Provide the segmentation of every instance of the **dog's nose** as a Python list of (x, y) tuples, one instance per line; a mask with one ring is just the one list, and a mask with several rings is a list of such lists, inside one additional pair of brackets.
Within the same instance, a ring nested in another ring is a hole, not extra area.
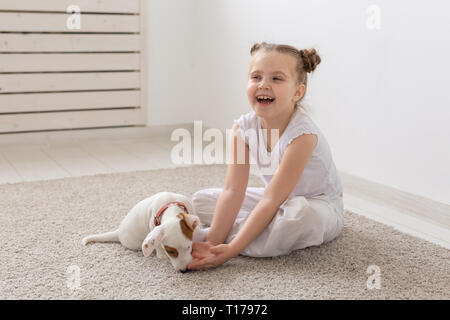
[(189, 269), (185, 268), (187, 269), (182, 270), (184, 269), (180, 269), (179, 271), (183, 273), (185, 273), (189, 271)]

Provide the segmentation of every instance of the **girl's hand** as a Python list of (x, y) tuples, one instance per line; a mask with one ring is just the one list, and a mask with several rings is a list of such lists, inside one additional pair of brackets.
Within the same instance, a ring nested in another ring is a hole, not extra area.
[(216, 245), (210, 242), (206, 241), (204, 242), (194, 242), (193, 245), (192, 255), (193, 259), (197, 259), (197, 260), (205, 258), (209, 256), (213, 256), (213, 255), (210, 251), (211, 248), (215, 246)]
[(193, 260), (188, 266), (188, 270), (204, 270), (208, 268), (216, 267), (224, 263), (237, 255), (229, 244), (222, 244), (215, 246), (211, 243), (207, 242), (199, 242), (193, 244), (193, 250), (192, 254)]

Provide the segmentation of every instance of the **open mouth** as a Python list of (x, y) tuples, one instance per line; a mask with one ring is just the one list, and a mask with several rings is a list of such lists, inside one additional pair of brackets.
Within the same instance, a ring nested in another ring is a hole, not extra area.
[(268, 96), (263, 96), (262, 94), (261, 96), (257, 96), (256, 99), (260, 105), (262, 105), (266, 106), (272, 103), (272, 102), (276, 99)]

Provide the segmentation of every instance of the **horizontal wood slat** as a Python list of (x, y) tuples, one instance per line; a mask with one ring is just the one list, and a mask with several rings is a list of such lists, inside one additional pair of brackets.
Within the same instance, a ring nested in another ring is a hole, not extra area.
[(48, 111), (87, 109), (114, 108), (123, 107), (135, 107), (140, 106), (140, 90), (128, 90), (126, 91), (105, 91), (83, 92), (47, 93), (15, 94), (8, 94), (4, 95), (0, 94), (0, 118), (2, 113), (25, 112)]
[(106, 72), (102, 73), (61, 73), (51, 74), (0, 74), (0, 94), (14, 92), (28, 92), (51, 91), (95, 90), (114, 89), (132, 89), (140, 87), (140, 76), (139, 72)]
[(103, 52), (107, 51), (111, 52), (126, 51), (140, 51), (139, 35), (135, 34), (0, 34), (0, 52), (90, 52)]
[[(142, 13), (146, 12), (146, 0), (0, 0), (0, 133), (6, 133), (142, 125), (146, 125), (146, 101), (140, 87), (146, 83), (145, 69), (141, 54), (145, 48), (145, 38), (140, 36), (146, 31)], [(72, 13), (67, 13), (68, 6), (77, 5), (80, 9), (80, 29), (70, 28), (75, 20)]]
[(139, 13), (139, 0), (75, 0), (77, 1), (71, 0), (0, 0), (0, 10), (12, 10), (35, 11), (53, 11), (66, 12), (67, 7), (75, 4), (79, 6), (82, 12), (97, 12), (120, 13)]
[(47, 113), (25, 114), (4, 115), (0, 116), (0, 133), (46, 130), (85, 128), (138, 125), (145, 125), (145, 120), (142, 116), (142, 109), (120, 109), (118, 110), (65, 112)]
[(19, 32), (68, 32), (72, 33), (89, 32), (139, 32), (140, 28), (139, 19), (139, 15), (119, 15), (97, 14), (89, 14), (81, 15), (81, 20), (80, 29), (68, 29), (67, 22), (70, 16), (69, 14), (51, 13), (26, 13), (4, 12), (0, 12), (0, 31)]
[(43, 72), (66, 71), (82, 71), (135, 70), (140, 69), (140, 63), (139, 54), (133, 53), (115, 53), (109, 54), (97, 53), (87, 54), (81, 53), (79, 54), (0, 54), (0, 72)]

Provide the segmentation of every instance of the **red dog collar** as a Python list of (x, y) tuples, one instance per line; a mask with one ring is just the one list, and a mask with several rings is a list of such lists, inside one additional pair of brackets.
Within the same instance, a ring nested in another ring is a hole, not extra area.
[(180, 202), (169, 202), (160, 209), (156, 215), (154, 219), (154, 225), (157, 226), (161, 224), (161, 219), (162, 215), (167, 208), (172, 205), (177, 205), (182, 208), (183, 208), (186, 213), (189, 214), (189, 212), (184, 204)]

